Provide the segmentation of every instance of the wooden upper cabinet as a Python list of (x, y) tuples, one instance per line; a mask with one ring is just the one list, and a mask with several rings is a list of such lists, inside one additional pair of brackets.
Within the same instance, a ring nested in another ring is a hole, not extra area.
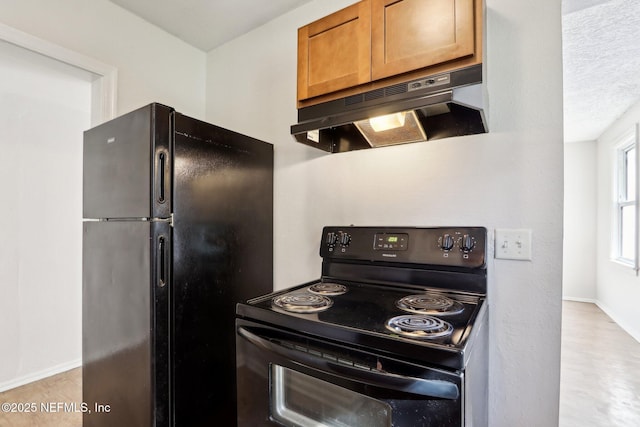
[(364, 0), (303, 27), (298, 30), (298, 100), (305, 99), (366, 83), (371, 79), (370, 63), (371, 47), (370, 29), (371, 21), (371, 9), (370, 0)]
[(373, 80), (384, 78), (462, 58), (474, 54), (475, 49), (474, 0), (372, 0), (372, 30), (371, 34), (372, 40), (371, 71)]
[(298, 108), (401, 82), (482, 63), (483, 0), (363, 0), (346, 8), (298, 29)]

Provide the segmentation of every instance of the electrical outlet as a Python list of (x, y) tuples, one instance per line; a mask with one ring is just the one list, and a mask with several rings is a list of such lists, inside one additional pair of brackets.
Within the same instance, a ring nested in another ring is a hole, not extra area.
[(529, 229), (495, 229), (495, 258), (501, 259), (524, 260), (532, 260), (532, 231)]

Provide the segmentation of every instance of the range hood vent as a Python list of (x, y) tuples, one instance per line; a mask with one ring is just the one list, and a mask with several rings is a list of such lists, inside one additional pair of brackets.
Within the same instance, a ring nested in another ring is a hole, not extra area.
[(484, 112), (484, 101), (482, 83), (482, 64), (467, 68), (390, 86), (298, 109), (298, 124), (291, 126), (291, 132), (297, 141), (332, 153), (414, 142), (427, 141), (449, 137), (484, 133), (488, 132)]

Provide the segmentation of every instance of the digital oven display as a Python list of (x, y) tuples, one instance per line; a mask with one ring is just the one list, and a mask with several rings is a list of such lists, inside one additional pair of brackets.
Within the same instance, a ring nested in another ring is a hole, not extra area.
[(399, 251), (406, 250), (408, 245), (408, 234), (397, 234), (381, 233), (375, 235), (374, 244), (374, 249), (376, 250)]

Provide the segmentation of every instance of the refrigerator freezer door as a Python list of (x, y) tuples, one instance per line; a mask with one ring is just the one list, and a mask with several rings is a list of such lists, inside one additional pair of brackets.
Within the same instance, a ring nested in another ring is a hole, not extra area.
[(83, 223), (83, 399), (88, 406), (89, 412), (84, 413), (83, 425), (87, 427), (134, 426), (170, 426), (169, 386), (170, 376), (169, 351), (169, 299), (171, 230), (168, 223), (153, 223), (145, 221), (89, 221)]
[(173, 271), (174, 347), (175, 423), (179, 426), (236, 425), (235, 352), (235, 303), (272, 291), (273, 275), (272, 263), (273, 171), (273, 145), (176, 114), (174, 197), (174, 264)]
[(151, 104), (84, 132), (83, 214), (83, 218), (168, 218), (171, 212), (171, 126), (173, 110), (160, 104)]

